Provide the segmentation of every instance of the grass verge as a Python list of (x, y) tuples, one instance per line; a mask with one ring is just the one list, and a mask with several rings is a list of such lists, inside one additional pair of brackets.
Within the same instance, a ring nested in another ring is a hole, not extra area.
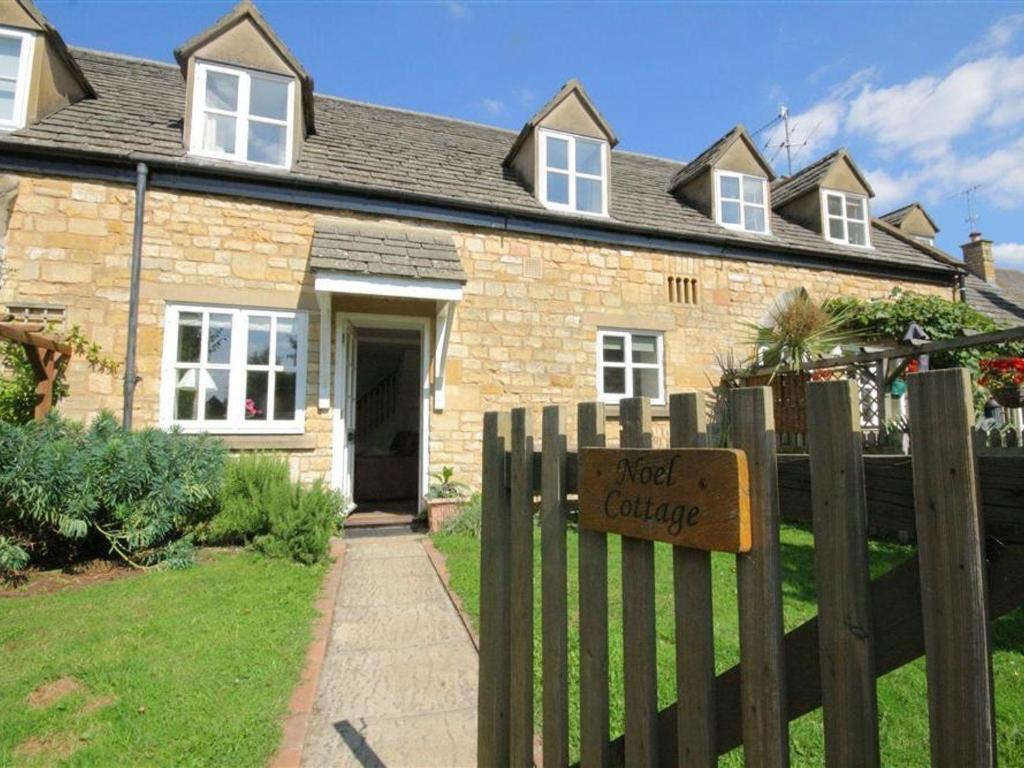
[[(928, 766), (928, 724), (924, 660), (919, 659), (878, 680), (882, 761), (883, 765)], [(999, 763), (1005, 766), (1024, 766), (1024, 609), (1019, 609), (995, 622), (992, 638), (996, 696)], [(812, 534), (798, 527), (784, 525), (781, 535), (785, 626), (788, 631), (816, 615)], [(671, 548), (658, 544), (656, 548), (658, 686), (660, 709), (675, 700), (675, 671)], [(735, 557), (716, 553), (712, 557), (715, 622), (716, 666), (719, 673), (739, 662)], [(479, 539), (464, 535), (439, 535), (434, 538), (435, 545), (445, 555), (452, 585), (475, 624), (479, 616)], [(613, 735), (623, 732), (621, 602), (621, 560), (618, 536), (609, 537), (611, 721)], [(568, 537), (570, 608), (570, 700), (571, 746), (574, 759), (578, 757), (578, 583), (577, 536), (571, 531)], [(790, 724), (791, 761), (794, 766), (821, 766), (825, 762), (820, 708)], [(535, 714), (538, 733), (541, 721), (540, 536), (535, 528)], [(872, 542), (870, 552), (873, 577), (885, 572), (911, 554), (911, 548)], [(720, 761), (721, 766), (742, 766), (742, 750), (735, 750)]]
[(0, 678), (0, 765), (139, 766), (256, 766), (265, 764), (280, 742), (281, 720), (304, 663), (323, 567), (307, 567), (244, 553), (214, 552), (205, 554), (199, 567), (181, 571), (164, 571), (78, 589), (0, 601), (0, 653), (4, 670)]

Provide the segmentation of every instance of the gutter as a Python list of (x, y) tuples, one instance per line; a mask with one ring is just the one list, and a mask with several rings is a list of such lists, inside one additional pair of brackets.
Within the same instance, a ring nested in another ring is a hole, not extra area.
[(139, 162), (136, 169), (135, 203), (130, 275), (130, 286), (123, 396), (123, 411), (122, 426), (127, 431), (131, 431), (133, 418), (134, 394), (139, 378), (136, 372), (136, 359), (138, 324), (138, 308), (139, 304), (143, 232), (145, 209), (145, 199), (149, 170), (146, 164)]
[(6, 151), (0, 158), (0, 166), (3, 170), (94, 178), (129, 183), (135, 177), (128, 168), (130, 162), (143, 162), (152, 169), (151, 186), (181, 191), (241, 197), (291, 204), (470, 226), (494, 230), (693, 255), (817, 269), (827, 268), (846, 273), (890, 277), (897, 276), (938, 284), (948, 284), (949, 272), (917, 266), (875, 262), (851, 254), (842, 256), (799, 249), (776, 242), (770, 248), (722, 243), (718, 238), (697, 235), (673, 236), (653, 227), (582, 217), (567, 217), (555, 222), (545, 210), (531, 211), (497, 205), (454, 200), (437, 195), (400, 191), (385, 191), (357, 184), (333, 182), (292, 173), (269, 173), (136, 153), (120, 155), (91, 151), (75, 152), (76, 159), (69, 159), (66, 149), (26, 143), (3, 146)]

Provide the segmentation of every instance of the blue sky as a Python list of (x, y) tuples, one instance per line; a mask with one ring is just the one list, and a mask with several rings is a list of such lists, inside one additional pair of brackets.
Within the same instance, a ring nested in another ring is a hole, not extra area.
[[(965, 200), (956, 192), (980, 184), (974, 202), (982, 233), (996, 242), (998, 264), (1024, 268), (1024, 3), (777, 3), (476, 3), (467, 1), (370, 3), (299, 0), (256, 0), (267, 19), (313, 75), (320, 93), (440, 114), (516, 129), (569, 77), (579, 77), (620, 138), (619, 148), (683, 160), (694, 156), (739, 121), (753, 132), (771, 121), (782, 102), (790, 107), (797, 168), (838, 146), (847, 146), (874, 186), (876, 215), (919, 198), (942, 228), (938, 244), (956, 255), (969, 230)], [(229, 10), (232, 2), (133, 2), (109, 0), (37, 0), (70, 44), (171, 61), (173, 48)], [(764, 152), (784, 174), (786, 154), (769, 147)], [(779, 141), (776, 126), (757, 134), (762, 145)]]

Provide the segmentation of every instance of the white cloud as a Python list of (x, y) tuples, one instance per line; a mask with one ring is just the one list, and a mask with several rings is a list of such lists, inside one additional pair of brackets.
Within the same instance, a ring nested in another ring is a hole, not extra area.
[(1013, 42), (1017, 36), (1024, 28), (1024, 14), (1011, 14), (994, 23), (980, 40), (961, 51), (957, 58), (957, 62), (980, 57), (988, 56), (997, 51), (1004, 49)]
[[(829, 148), (831, 143), (838, 133), (846, 110), (844, 102), (831, 100), (818, 103), (806, 111), (790, 116), (789, 120), (790, 130), (789, 140), (793, 148), (794, 160), (794, 169), (811, 162)], [(764, 146), (766, 157), (782, 172), (787, 172), (785, 150), (782, 146), (785, 140), (785, 129), (780, 121), (767, 135)]]
[(884, 169), (865, 169), (865, 174), (875, 194), (872, 204), (875, 213), (883, 213), (906, 204), (912, 198), (920, 183), (920, 179), (912, 173), (893, 175)]
[(506, 107), (504, 101), (491, 98), (484, 98), (481, 103), (482, 108), (489, 114), (494, 115), (500, 114), (505, 111)]
[(462, 18), (466, 16), (468, 9), (465, 3), (461, 2), (458, 0), (448, 0), (445, 4), (451, 16), (455, 18)]
[(993, 245), (993, 252), (997, 266), (1020, 269), (1024, 268), (1024, 243), (997, 243)]

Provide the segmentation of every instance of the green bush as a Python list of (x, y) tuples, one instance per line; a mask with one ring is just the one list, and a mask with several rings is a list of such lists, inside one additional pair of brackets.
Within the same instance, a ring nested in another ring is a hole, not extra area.
[(480, 493), (474, 493), (458, 515), (445, 521), (442, 526), (442, 533), (468, 535), (479, 538), (481, 529), (482, 517), (482, 503)]
[[(29, 542), (28, 551), (34, 560), (58, 560), (96, 553), (115, 554), (138, 566), (163, 561), (167, 546), (181, 537), (183, 532), (214, 512), (226, 452), (219, 441), (207, 436), (193, 436), (153, 429), (125, 432), (110, 414), (102, 414), (88, 426), (50, 414), (44, 421), (18, 425), (0, 422), (0, 532)], [(179, 565), (184, 549), (179, 543), (172, 552)]]
[(289, 466), (285, 460), (265, 454), (247, 454), (228, 464), (220, 495), (220, 511), (208, 521), (197, 526), (196, 533), (200, 541), (213, 544), (235, 544), (248, 545), (268, 556), (286, 558), (308, 564), (322, 561), (327, 556), (331, 536), (337, 532), (344, 506), (342, 496), (319, 481), (307, 488), (290, 480)]

